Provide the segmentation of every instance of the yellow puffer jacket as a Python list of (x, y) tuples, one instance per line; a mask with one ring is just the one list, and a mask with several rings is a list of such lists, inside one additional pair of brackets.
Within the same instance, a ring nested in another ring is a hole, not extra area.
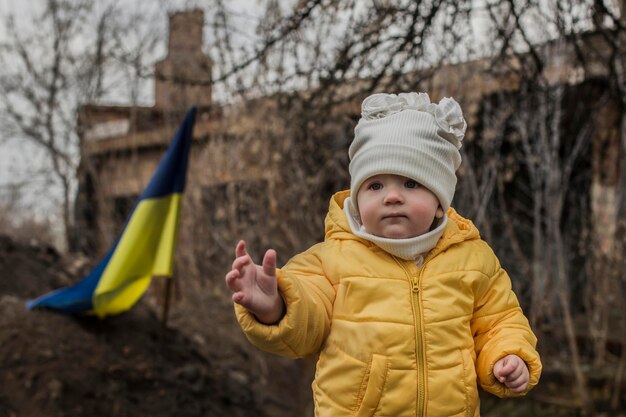
[(248, 339), (260, 349), (295, 358), (320, 353), (313, 387), (316, 417), (358, 416), (480, 416), (477, 382), (486, 390), (499, 396), (516, 396), (493, 378), (492, 368), (495, 361), (508, 354), (516, 354), (526, 362), (530, 370), (530, 387), (537, 384), (542, 366), (535, 348), (536, 340), (512, 290), (510, 280), (490, 248), (480, 237), (475, 226), (452, 209), (448, 211), (449, 221), (443, 235), (419, 268), (414, 262), (397, 259), (371, 243), (352, 234), (342, 209), (348, 191), (333, 195), (326, 221), (326, 237), (324, 242), (293, 258), (277, 274), (279, 287), (287, 306), (286, 315), (278, 324), (269, 326), (259, 323), (242, 306), (236, 306), (237, 317)]

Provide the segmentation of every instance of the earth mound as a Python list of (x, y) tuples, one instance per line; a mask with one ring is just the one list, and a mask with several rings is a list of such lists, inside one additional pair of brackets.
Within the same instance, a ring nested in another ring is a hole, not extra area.
[[(127, 313), (103, 320), (88, 316), (71, 316), (43, 310), (30, 312), (24, 307), (27, 300), (76, 281), (81, 267), (62, 257), (51, 248), (17, 243), (5, 236), (0, 236), (0, 373), (0, 416), (38, 417), (43, 416), (236, 416), (263, 416), (267, 414), (254, 396), (248, 374), (207, 351), (201, 342), (174, 328), (162, 326), (161, 320), (146, 303), (140, 303)], [(229, 354), (240, 357), (237, 362), (246, 363), (246, 351), (240, 350)]]

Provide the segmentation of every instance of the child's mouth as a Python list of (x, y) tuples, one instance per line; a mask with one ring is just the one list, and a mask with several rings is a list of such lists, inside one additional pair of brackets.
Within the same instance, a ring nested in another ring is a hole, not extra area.
[(400, 213), (390, 213), (385, 215), (384, 214), (383, 219), (403, 218), (407, 218), (406, 217), (404, 214)]

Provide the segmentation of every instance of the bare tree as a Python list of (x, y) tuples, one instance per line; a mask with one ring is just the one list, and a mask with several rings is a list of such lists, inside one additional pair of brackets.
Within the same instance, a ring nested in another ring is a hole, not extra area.
[[(71, 241), (73, 218), (73, 202), (77, 184), (76, 179), (82, 146), (80, 141), (84, 136), (77, 116), (82, 105), (97, 102), (113, 95), (131, 95), (136, 100), (138, 83), (152, 76), (145, 73), (145, 58), (153, 53), (160, 31), (148, 30), (137, 16), (123, 15), (115, 2), (99, 3), (97, 7), (93, 2), (80, 0), (47, 0), (42, 8), (36, 8), (31, 21), (26, 22), (23, 16), (18, 20), (10, 14), (4, 18), (9, 37), (0, 50), (1, 61), (6, 63), (0, 70), (0, 125), (4, 136), (31, 143), (44, 150), (49, 166), (47, 188), (40, 195), (45, 198), (51, 188), (61, 188), (61, 209), (65, 243), (69, 246)], [(144, 35), (136, 36), (143, 29)]]
[[(469, 37), (471, 1), (403, 1), (395, 2), (374, 0), (363, 2), (346, 0), (326, 1), (297, 1), (292, 9), (285, 10), (278, 1), (268, 1), (266, 13), (258, 27), (259, 41), (254, 45), (234, 51), (229, 40), (230, 27), (226, 13), (218, 13), (220, 25), (214, 24), (214, 36), (221, 60), (216, 82), (228, 82), (230, 90), (246, 96), (295, 91), (304, 89), (310, 93), (308, 99), (317, 102), (316, 107), (326, 112), (325, 106), (352, 100), (374, 90), (383, 88), (404, 89), (414, 88), (420, 80), (427, 78), (440, 63), (458, 61), (472, 49)], [(416, 77), (416, 70), (424, 72)]]
[[(587, 387), (589, 360), (599, 373), (614, 375), (615, 381), (622, 381), (623, 368), (613, 373), (613, 366), (605, 362), (609, 335), (617, 329), (608, 320), (609, 315), (622, 314), (619, 277), (623, 275), (622, 255), (614, 251), (620, 240), (617, 228), (624, 218), (618, 215), (620, 173), (625, 164), (617, 137), (623, 137), (624, 90), (623, 73), (624, 26), (615, 7), (597, 0), (589, 10), (582, 2), (568, 5), (557, 2), (552, 10), (543, 8), (540, 2), (509, 2), (487, 3), (493, 27), (494, 43), (500, 47), (492, 68), (499, 73), (514, 73), (521, 84), (517, 95), (500, 101), (500, 105), (509, 106), (512, 132), (505, 140), (519, 143), (517, 161), (528, 178), (526, 195), (517, 201), (506, 201), (504, 183), (499, 179), (499, 199), (510, 244), (521, 265), (531, 265), (525, 272), (530, 279), (530, 318), (537, 330), (552, 341), (562, 328), (569, 352), (563, 360), (567, 367), (572, 366), (579, 404), (585, 415), (593, 415), (597, 398), (592, 398)], [(508, 214), (516, 204), (525, 208), (530, 220), (529, 240), (521, 237), (524, 229), (510, 226), (513, 222)], [(593, 350), (590, 361), (581, 349), (580, 340), (592, 340)], [(532, 31), (527, 19), (533, 15), (546, 30)], [(580, 326), (581, 318), (589, 322), (589, 337)], [(621, 391), (619, 385), (609, 388), (615, 400)], [(582, 301), (576, 301), (577, 295), (581, 284), (584, 289)], [(587, 187), (587, 195), (576, 195), (581, 185)], [(524, 250), (522, 242), (531, 242), (532, 250)], [(613, 400), (613, 409), (618, 410), (619, 401)], [(612, 385), (610, 377), (604, 379), (608, 387)], [(584, 315), (578, 313), (582, 307), (586, 310)], [(574, 267), (582, 262), (583, 270)]]
[[(102, 93), (102, 65), (106, 51), (105, 39), (109, 36), (111, 9), (106, 9), (97, 19), (95, 38), (92, 34), (94, 29), (90, 24), (90, 2), (71, 2), (51, 0), (46, 2), (45, 9), (33, 21), (33, 28), (29, 31), (22, 31), (11, 15), (5, 20), (10, 38), (2, 51), (4, 66), (0, 80), (2, 124), (4, 132), (31, 142), (44, 149), (51, 167), (51, 175), (62, 190), (62, 211), (65, 239), (69, 242), (72, 219), (71, 201), (74, 188), (79, 148), (75, 130), (76, 110), (81, 101), (96, 97)], [(86, 45), (77, 45), (77, 39), (84, 41)]]

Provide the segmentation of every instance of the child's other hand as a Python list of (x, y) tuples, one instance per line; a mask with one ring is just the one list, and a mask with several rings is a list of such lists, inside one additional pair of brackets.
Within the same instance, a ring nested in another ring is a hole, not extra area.
[(497, 380), (515, 393), (523, 392), (528, 387), (529, 379), (529, 371), (525, 362), (521, 358), (516, 355), (508, 355), (495, 362), (493, 369), (493, 373)]
[(280, 320), (284, 311), (284, 303), (277, 289), (276, 270), (276, 252), (270, 249), (266, 252), (261, 266), (255, 264), (246, 250), (246, 245), (244, 241), (239, 241), (235, 250), (236, 257), (232, 265), (231, 271), (226, 274), (225, 279), (228, 288), (233, 292), (232, 300), (241, 305), (257, 317), (259, 321), (266, 324), (273, 324)]

